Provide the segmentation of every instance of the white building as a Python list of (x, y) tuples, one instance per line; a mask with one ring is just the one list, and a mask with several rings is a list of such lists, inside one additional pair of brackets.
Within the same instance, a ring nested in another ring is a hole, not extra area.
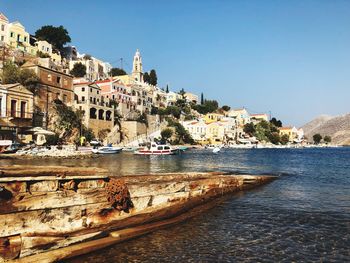
[(7, 17), (2, 13), (0, 13), (0, 44), (9, 42), (8, 41), (8, 27), (9, 21)]

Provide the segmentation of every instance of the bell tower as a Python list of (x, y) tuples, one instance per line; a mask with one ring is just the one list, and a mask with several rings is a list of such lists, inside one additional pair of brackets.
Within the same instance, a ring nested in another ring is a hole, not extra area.
[(137, 50), (134, 56), (133, 63), (132, 77), (137, 81), (143, 82), (143, 73), (142, 62), (142, 58), (138, 49)]

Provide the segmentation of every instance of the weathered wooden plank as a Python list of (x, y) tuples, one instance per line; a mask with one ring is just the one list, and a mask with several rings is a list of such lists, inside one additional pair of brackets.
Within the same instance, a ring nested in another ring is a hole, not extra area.
[[(48, 208), (52, 209), (54, 208), (67, 207), (79, 205), (86, 205), (96, 203), (106, 202), (106, 194), (103, 188), (90, 188), (77, 189), (77, 191), (71, 190), (63, 190), (52, 192), (32, 192), (34, 189), (31, 184), (31, 192), (21, 193), (15, 196), (10, 200), (0, 202), (0, 214), (42, 209)], [(140, 197), (148, 197), (152, 195), (172, 194), (178, 192), (188, 192), (198, 190), (205, 189), (207, 184), (211, 183), (213, 179), (201, 179), (201, 180), (185, 182), (177, 182), (173, 183), (169, 182), (161, 182), (153, 184), (148, 184), (146, 183), (128, 186), (132, 199)], [(96, 186), (103, 183), (105, 183), (102, 181), (95, 184)], [(56, 187), (56, 183), (52, 186)], [(90, 181), (88, 184), (92, 185)], [(52, 189), (45, 189), (48, 191)], [(50, 181), (51, 183), (56, 181)]]
[(43, 251), (53, 250), (59, 248), (68, 246), (79, 242), (86, 241), (90, 240), (94, 238), (101, 238), (107, 235), (100, 231), (99, 232), (95, 232), (77, 236), (67, 237), (54, 237), (38, 236), (32, 237), (22, 236), (22, 245), (20, 253), (20, 257), (24, 257), (30, 255), (45, 252)]
[(0, 238), (0, 261), (1, 263), (1, 258), (4, 260), (9, 260), (17, 258), (19, 256), (21, 248), (21, 236), (19, 235), (15, 235), (17, 236), (12, 236)]

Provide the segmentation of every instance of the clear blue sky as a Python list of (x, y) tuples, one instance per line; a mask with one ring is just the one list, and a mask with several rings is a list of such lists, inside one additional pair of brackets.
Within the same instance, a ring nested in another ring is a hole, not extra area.
[(172, 90), (177, 91), (181, 88), (199, 94), (203, 92), (206, 98), (218, 100), (221, 105), (226, 104), (235, 108), (244, 106), (252, 112), (265, 112), (272, 111), (272, 115), (281, 119), (285, 124), (300, 125), (320, 114), (342, 114), (350, 111), (350, 1), (323, 0), (315, 1), (308, 0), (300, 1), (270, 1), (266, 0), (218, 1), (192, 0), (180, 1), (96, 1), (0, 0), (0, 11), (5, 13), (11, 21), (19, 20), (31, 34), (44, 24), (62, 25), (68, 29), (72, 39), (72, 45), (76, 45), (80, 53), (88, 53), (118, 66), (120, 58), (124, 58), (126, 71), (130, 71), (135, 50), (140, 49), (145, 70), (156, 69), (161, 87), (168, 83)]

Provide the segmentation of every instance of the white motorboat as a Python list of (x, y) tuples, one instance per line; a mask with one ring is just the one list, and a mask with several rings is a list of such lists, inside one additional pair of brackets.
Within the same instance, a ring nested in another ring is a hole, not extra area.
[(97, 149), (92, 149), (92, 152), (96, 154), (116, 154), (121, 152), (122, 150), (122, 148), (120, 147), (104, 146), (103, 147), (95, 148)]
[(180, 150), (178, 148), (174, 148), (169, 145), (158, 145), (155, 143), (151, 143), (151, 144), (142, 149), (135, 151), (134, 154), (141, 155), (173, 155), (178, 154)]
[(220, 152), (221, 148), (220, 147), (216, 147), (212, 150), (213, 154), (214, 152), (215, 154)]

